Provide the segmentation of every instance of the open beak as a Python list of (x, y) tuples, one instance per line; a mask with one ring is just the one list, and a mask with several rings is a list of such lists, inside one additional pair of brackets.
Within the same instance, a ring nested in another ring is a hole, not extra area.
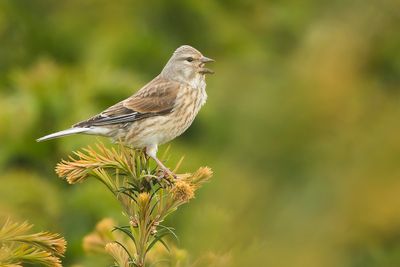
[[(215, 72), (210, 69), (203, 67), (202, 67), (199, 72), (199, 73), (204, 74), (215, 74), (213, 73)], [(202, 65), (206, 63), (213, 62), (214, 62), (216, 61), (212, 59), (204, 56), (203, 55), (200, 59), (200, 62), (204, 63)]]

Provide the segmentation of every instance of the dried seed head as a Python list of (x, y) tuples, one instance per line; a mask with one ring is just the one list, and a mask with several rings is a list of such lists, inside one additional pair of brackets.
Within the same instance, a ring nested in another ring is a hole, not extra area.
[(113, 219), (109, 218), (105, 218), (96, 224), (96, 231), (98, 231), (100, 233), (107, 233), (111, 231), (116, 224), (116, 223)]
[(180, 180), (175, 183), (170, 192), (172, 193), (174, 200), (186, 202), (193, 198), (194, 198), (194, 189), (192, 185), (184, 181)]
[(200, 187), (200, 186), (211, 178), (213, 174), (212, 170), (208, 167), (201, 167), (194, 173), (193, 174), (191, 180), (191, 181), (194, 185), (195, 183), (196, 189)]
[(109, 235), (116, 224), (116, 223), (113, 219), (109, 218), (104, 218), (96, 224), (95, 231), (85, 236), (83, 240), (83, 247), (85, 251), (95, 252), (99, 252), (103, 253), (104, 251), (104, 247), (107, 242), (111, 241), (113, 237)]
[(87, 178), (88, 176), (88, 171), (80, 166), (71, 161), (62, 160), (61, 162), (57, 164), (55, 170), (58, 176), (61, 178), (65, 179), (69, 184), (73, 184), (81, 182)]
[(104, 250), (104, 240), (102, 240), (98, 234), (93, 233), (84, 237), (82, 245), (85, 252), (103, 252)]
[(125, 250), (124, 249), (124, 248), (119, 245), (115, 243), (107, 243), (105, 247), (105, 251), (113, 257), (116, 262), (118, 266), (125, 267), (129, 267), (129, 256)]

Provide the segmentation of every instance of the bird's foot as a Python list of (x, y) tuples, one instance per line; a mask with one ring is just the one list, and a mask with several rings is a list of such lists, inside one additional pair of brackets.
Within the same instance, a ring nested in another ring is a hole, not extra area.
[(177, 175), (175, 174), (168, 168), (163, 164), (163, 162), (158, 159), (155, 154), (156, 153), (156, 149), (153, 148), (155, 147), (147, 147), (146, 149), (146, 153), (144, 153), (154, 159), (157, 164), (159, 168), (159, 174), (161, 174), (157, 176), (161, 178), (159, 179), (167, 179), (171, 182), (176, 179), (177, 179)]
[(173, 183), (174, 181), (174, 180), (178, 179), (177, 175), (172, 172), (172, 171), (167, 168), (160, 168), (160, 169), (157, 176), (158, 176), (160, 182), (163, 178), (164, 179), (169, 183)]

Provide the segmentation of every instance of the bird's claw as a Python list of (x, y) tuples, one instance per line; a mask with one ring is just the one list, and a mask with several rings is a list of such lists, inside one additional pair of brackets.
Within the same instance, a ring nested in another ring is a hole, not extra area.
[(159, 183), (160, 182), (163, 180), (167, 182), (168, 184), (172, 184), (176, 179), (178, 179), (177, 175), (172, 172), (169, 170), (161, 169), (160, 171), (159, 169), (159, 174), (157, 175)]

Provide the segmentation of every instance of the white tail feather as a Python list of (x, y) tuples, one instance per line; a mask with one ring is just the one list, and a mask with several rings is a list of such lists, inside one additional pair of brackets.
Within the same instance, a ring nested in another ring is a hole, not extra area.
[(72, 128), (65, 130), (50, 134), (40, 138), (35, 141), (39, 142), (44, 141), (61, 137), (74, 134), (81, 133), (88, 133), (92, 132), (92, 129), (88, 128)]

